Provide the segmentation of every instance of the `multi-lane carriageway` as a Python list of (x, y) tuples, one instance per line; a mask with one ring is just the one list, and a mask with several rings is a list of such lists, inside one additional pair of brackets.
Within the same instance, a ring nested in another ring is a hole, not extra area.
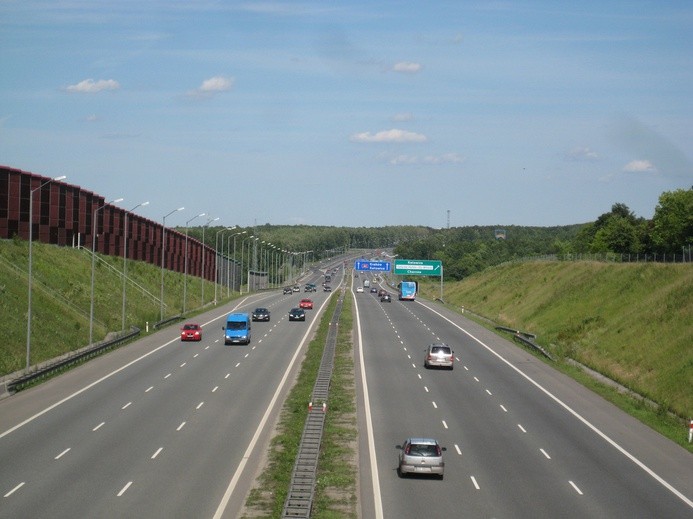
[[(438, 305), (422, 301), (382, 303), (370, 293), (354, 294), (354, 334), (359, 424), (360, 510), (363, 517), (693, 517), (693, 456), (509, 342)], [(250, 296), (196, 317), (205, 329), (201, 343), (179, 343), (177, 326), (153, 334), (36, 387), (0, 402), (0, 517), (237, 517), (268, 445), (277, 412), (300, 363), (300, 357), (330, 293), (311, 293), (316, 305), (305, 323), (287, 321), (288, 311), (305, 293), (286, 295), (274, 291)], [(445, 480), (397, 477), (395, 445), (412, 435), (437, 437), (447, 448)], [(250, 311), (257, 306), (269, 307), (273, 315), (270, 323), (254, 323), (250, 346), (224, 346), (221, 329), (224, 316), (231, 310)], [(422, 368), (423, 347), (436, 339), (452, 344), (457, 360), (454, 371), (435, 371)]]
[[(433, 303), (423, 301), (382, 303), (370, 293), (356, 294), (357, 332), (354, 337), (361, 383), (359, 391), (361, 487), (372, 489), (362, 502), (363, 517), (508, 517), (546, 518), (625, 517), (693, 517), (693, 456), (523, 350), (474, 323)], [(445, 480), (397, 477), (397, 447), (407, 436), (432, 436), (447, 447)], [(437, 340), (452, 344), (457, 362), (453, 371), (424, 369), (424, 346)]]

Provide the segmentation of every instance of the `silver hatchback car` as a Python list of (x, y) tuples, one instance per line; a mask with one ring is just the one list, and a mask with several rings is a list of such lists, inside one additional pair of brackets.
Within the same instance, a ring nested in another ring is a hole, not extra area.
[(443, 452), (446, 448), (440, 446), (436, 440), (431, 438), (421, 438), (413, 437), (405, 440), (402, 445), (396, 446), (400, 451), (399, 456), (398, 473), (400, 477), (404, 477), (409, 474), (434, 475), (441, 479), (444, 477), (444, 467)]
[(454, 352), (446, 343), (433, 343), (428, 346), (425, 351), (424, 365), (426, 368), (435, 367), (446, 367), (453, 370)]

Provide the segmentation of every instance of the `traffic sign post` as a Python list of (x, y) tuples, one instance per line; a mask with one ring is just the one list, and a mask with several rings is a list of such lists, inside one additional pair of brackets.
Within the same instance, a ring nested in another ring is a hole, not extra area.
[(389, 272), (391, 269), (391, 264), (388, 262), (377, 261), (357, 260), (354, 265), (355, 270), (362, 271), (384, 271)]
[(440, 276), (440, 300), (443, 301), (443, 268), (442, 261), (438, 260), (418, 260), (396, 259), (394, 263), (394, 274), (404, 276)]
[(395, 260), (394, 274), (399, 275), (412, 275), (435, 276), (442, 276), (442, 262), (439, 260)]

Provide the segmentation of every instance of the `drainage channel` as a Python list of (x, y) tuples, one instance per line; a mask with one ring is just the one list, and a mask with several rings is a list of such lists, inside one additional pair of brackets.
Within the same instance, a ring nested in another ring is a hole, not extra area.
[(333, 370), (338, 328), (338, 323), (341, 312), (344, 295), (342, 291), (336, 306), (330, 323), (319, 370), (312, 394), (312, 399), (292, 474), (290, 486), (283, 510), (282, 518), (310, 518), (314, 496), (320, 449), (326, 414), (326, 407), (331, 377)]

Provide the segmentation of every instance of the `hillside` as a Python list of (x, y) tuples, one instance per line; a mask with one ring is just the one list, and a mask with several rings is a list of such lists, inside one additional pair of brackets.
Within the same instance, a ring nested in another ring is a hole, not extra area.
[[(33, 276), (31, 352), (31, 365), (49, 360), (64, 353), (82, 348), (89, 343), (91, 299), (91, 256), (89, 251), (34, 242), (33, 247)], [(26, 367), (28, 295), (28, 242), (17, 239), (0, 241), (0, 316), (2, 316), (4, 340), (0, 344), (0, 377)], [(109, 332), (121, 331), (123, 313), (122, 258), (100, 255), (95, 264), (94, 289), (94, 316), (93, 337), (94, 343), (103, 340)], [(151, 326), (160, 319), (161, 307), (159, 300), (161, 283), (161, 268), (142, 262), (128, 261), (128, 282), (126, 288), (126, 329), (136, 326), (145, 332), (147, 325)], [(184, 275), (166, 271), (164, 279), (164, 317), (176, 316), (181, 312), (184, 290)], [(202, 280), (188, 275), (186, 297), (188, 311), (199, 309), (203, 301)], [(214, 296), (214, 283), (204, 282), (204, 303), (208, 305)]]
[[(559, 357), (569, 357), (582, 363), (644, 396), (649, 397), (684, 418), (693, 415), (693, 268), (692, 264), (659, 264), (655, 263), (623, 264), (588, 262), (528, 262), (502, 265), (444, 286), (444, 300), (457, 308), (462, 306), (501, 325), (537, 334), (537, 342)], [(440, 296), (440, 285), (431, 279), (421, 289), (431, 297)]]

